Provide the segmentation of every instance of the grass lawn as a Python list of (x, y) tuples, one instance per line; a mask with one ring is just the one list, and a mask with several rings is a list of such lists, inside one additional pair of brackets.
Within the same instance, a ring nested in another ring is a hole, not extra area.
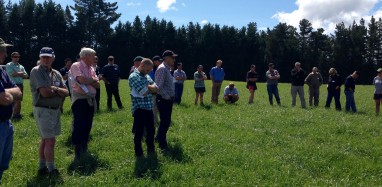
[[(119, 87), (125, 109), (110, 112), (106, 111), (106, 93), (103, 84), (101, 96), (101, 112), (95, 115), (89, 148), (90, 152), (81, 164), (73, 163), (74, 151), (70, 144), (71, 120), (70, 101), (66, 100), (64, 112), (62, 116), (62, 134), (57, 138), (56, 151), (56, 164), (61, 174), (59, 178), (50, 180), (37, 178), (38, 158), (37, 154), (38, 144), (40, 140), (34, 119), (30, 116), (32, 109), (29, 81), (25, 83), (25, 94), (22, 108), (23, 120), (14, 123), (15, 130), (13, 159), (3, 177), (3, 186), (212, 186), (338, 186), (377, 186), (382, 184), (382, 153), (381, 116), (376, 116), (374, 111), (373, 86), (357, 86), (355, 95), (358, 114), (344, 112), (345, 96), (341, 93), (343, 111), (335, 111), (333, 101), (331, 109), (324, 108), (327, 93), (325, 89), (326, 85), (322, 87), (319, 107), (302, 109), (298, 98), (296, 107), (291, 108), (290, 84), (279, 84), (282, 107), (270, 106), (267, 98), (266, 85), (262, 83), (258, 84), (259, 89), (255, 94), (255, 104), (247, 105), (249, 95), (244, 82), (235, 82), (241, 97), (236, 105), (223, 104), (220, 96), (218, 105), (210, 105), (211, 86), (210, 81), (206, 81), (205, 107), (193, 105), (194, 96), (193, 81), (186, 81), (182, 104), (174, 106), (172, 118), (173, 122), (168, 133), (168, 138), (171, 150), (169, 154), (164, 154), (157, 151), (157, 156), (152, 156), (137, 160), (134, 155), (133, 145), (131, 103), (127, 81), (123, 80)], [(305, 86), (305, 97), (308, 98), (307, 86)], [(115, 102), (112, 107), (117, 108)], [(226, 80), (223, 85), (229, 84)]]

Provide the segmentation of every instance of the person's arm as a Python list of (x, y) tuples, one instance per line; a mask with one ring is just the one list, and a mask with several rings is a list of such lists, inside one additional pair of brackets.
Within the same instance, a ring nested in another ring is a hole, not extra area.
[(167, 94), (163, 88), (165, 83), (166, 69), (164, 68), (158, 68), (155, 74), (156, 86), (157, 84), (158, 89), (157, 93), (163, 97), (165, 99), (171, 99), (171, 96)]
[(212, 68), (209, 73), (210, 74), (210, 78), (213, 83), (214, 77), (213, 72), (213, 68)]
[(0, 105), (5, 106), (7, 106), (13, 103), (13, 102), (21, 99), (21, 96), (22, 94), (19, 88), (17, 87), (12, 88), (4, 89), (4, 91), (0, 93)]
[(311, 84), (311, 78), (312, 74), (310, 73), (306, 78), (304, 81), (309, 87)]
[(111, 83), (107, 80), (106, 76), (107, 77), (106, 73), (107, 75), (107, 69), (106, 68), (108, 67), (104, 66), (102, 69), (100, 76), (105, 83), (105, 84), (109, 84)]
[(187, 80), (187, 76), (185, 72), (183, 70), (183, 75), (184, 75), (183, 79), (184, 81)]
[(26, 71), (24, 67), (22, 67), (23, 76), (21, 76), (25, 79), (29, 77), (27, 72)]
[(275, 71), (275, 79), (279, 80), (280, 78), (279, 72), (276, 70)]

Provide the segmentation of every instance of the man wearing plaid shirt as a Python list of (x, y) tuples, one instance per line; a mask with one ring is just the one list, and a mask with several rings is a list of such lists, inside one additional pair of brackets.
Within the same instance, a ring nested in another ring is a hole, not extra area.
[(132, 112), (134, 119), (133, 127), (133, 131), (135, 131), (134, 142), (134, 147), (136, 156), (139, 157), (143, 156), (143, 151), (141, 143), (144, 131), (144, 128), (146, 128), (146, 142), (148, 155), (155, 152), (154, 139), (155, 130), (154, 123), (153, 109), (152, 94), (157, 92), (157, 86), (148, 74), (152, 70), (153, 66), (153, 62), (149, 59), (145, 58), (141, 62), (139, 67), (131, 73), (128, 80), (131, 91), (132, 105)]
[(157, 134), (156, 138), (159, 144), (159, 148), (163, 150), (167, 150), (167, 140), (166, 135), (171, 123), (171, 117), (174, 97), (175, 93), (175, 89), (173, 81), (173, 77), (170, 72), (170, 68), (174, 67), (175, 57), (177, 56), (174, 52), (170, 50), (166, 50), (162, 55), (163, 63), (159, 65), (156, 71), (155, 76), (155, 80), (158, 87), (158, 92), (156, 100), (158, 109), (160, 114), (160, 123)]

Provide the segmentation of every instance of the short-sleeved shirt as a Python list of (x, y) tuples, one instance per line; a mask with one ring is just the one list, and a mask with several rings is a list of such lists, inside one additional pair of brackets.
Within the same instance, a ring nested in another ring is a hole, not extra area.
[(102, 73), (101, 73), (103, 77), (107, 79), (110, 83), (111, 84), (118, 84), (120, 79), (120, 70), (118, 65), (116, 64), (106, 64), (102, 69)]
[(156, 85), (158, 86), (158, 94), (162, 97), (167, 100), (170, 100), (175, 94), (175, 87), (173, 81), (173, 76), (171, 75), (170, 68), (164, 63), (163, 63), (158, 66), (158, 67), (155, 74)]
[(225, 74), (224, 69), (220, 67), (221, 68), (217, 68), (216, 66), (212, 68), (211, 69), (209, 73), (211, 77), (212, 76), (213, 77), (213, 81), (216, 82), (222, 82), (224, 78)]
[(238, 90), (234, 87), (233, 89), (230, 89), (229, 86), (226, 86), (224, 90), (224, 95), (234, 94), (238, 94)]
[(62, 77), (59, 71), (52, 69), (48, 70), (45, 66), (40, 65), (35, 67), (31, 70), (30, 77), (30, 87), (33, 99), (33, 105), (36, 106), (45, 106), (58, 108), (61, 104), (62, 103), (62, 99), (59, 95), (52, 97), (42, 97), (39, 91), (39, 88), (46, 87), (54, 86), (64, 88), (66, 88)]
[[(7, 73), (4, 69), (0, 67), (0, 93), (5, 92), (5, 89), (13, 88), (17, 86), (16, 85), (9, 77)], [(13, 109), (12, 111), (13, 106), (12, 104), (7, 106), (0, 105), (0, 120), (2, 121), (10, 119), (12, 115)]]
[(89, 78), (94, 77), (92, 78), (97, 78), (97, 76), (92, 66), (89, 66), (82, 61), (78, 62), (76, 62), (71, 66), (70, 73), (70, 83), (72, 90), (72, 95), (73, 93), (72, 100), (73, 104), (77, 98), (90, 98), (94, 97), (96, 93), (96, 89), (93, 86), (89, 85), (81, 85), (85, 86), (88, 91), (88, 93), (85, 92), (84, 88), (81, 88), (81, 86), (77, 81), (77, 77), (81, 76), (82, 77)]
[(8, 74), (10, 79), (16, 84), (20, 84), (22, 85), (24, 81), (23, 77), (15, 76), (11, 75), (15, 72), (19, 72), (21, 71), (25, 74), (23, 75), (28, 75), (28, 74), (25, 69), (21, 64), (12, 62), (10, 62), (6, 64), (6, 70)]
[(376, 76), (373, 81), (373, 83), (375, 87), (374, 95), (375, 94), (382, 94), (382, 78), (381, 78), (377, 76)]
[(270, 77), (273, 77), (280, 74), (279, 73), (277, 70), (273, 69), (274, 70), (269, 70), (266, 72), (267, 84), (268, 85), (278, 85), (278, 80), (276, 79), (270, 79)]
[(256, 81), (249, 81), (250, 78), (258, 78), (258, 76), (257, 72), (253, 71), (252, 73), (252, 71), (248, 71), (247, 74), (247, 81), (248, 79), (247, 83), (247, 87), (250, 86), (255, 86), (256, 88)]
[(202, 78), (207, 75), (203, 72), (196, 71), (194, 74), (194, 81), (195, 79), (194, 87), (197, 88), (201, 88), (205, 87), (205, 84), (204, 79), (200, 79)]
[(176, 77), (181, 77), (186, 78), (186, 73), (182, 70), (177, 70), (179, 69), (175, 70), (173, 74), (174, 78), (174, 83), (183, 84), (184, 82), (184, 80), (176, 80)]
[(64, 67), (60, 69), (60, 74), (63, 76), (68, 75), (70, 69), (69, 69), (65, 67)]
[[(154, 81), (149, 77), (151, 76), (142, 74), (136, 69), (135, 71), (130, 74), (129, 79), (128, 79), (131, 92), (136, 94), (131, 94), (132, 102), (132, 115), (138, 109), (152, 110), (153, 108), (152, 95), (150, 92), (146, 95), (144, 95), (148, 90), (147, 86), (150, 85), (154, 84)], [(137, 96), (139, 95), (140, 97)]]

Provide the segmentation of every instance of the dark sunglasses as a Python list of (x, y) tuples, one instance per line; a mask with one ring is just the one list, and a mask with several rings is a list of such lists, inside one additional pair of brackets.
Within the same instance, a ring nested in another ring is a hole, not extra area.
[(20, 58), (20, 56), (14, 56), (11, 58)]

